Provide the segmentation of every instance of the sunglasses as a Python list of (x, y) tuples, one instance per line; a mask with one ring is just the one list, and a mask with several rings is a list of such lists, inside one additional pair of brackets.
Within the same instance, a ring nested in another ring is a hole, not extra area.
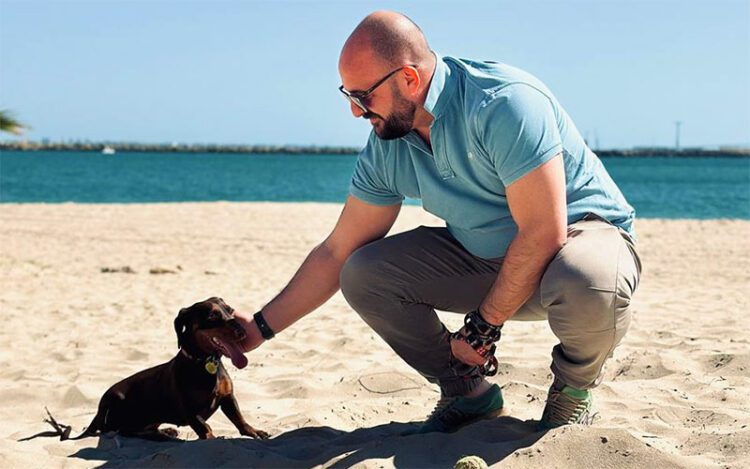
[(396, 73), (407, 67), (412, 67), (417, 68), (416, 64), (402, 66), (390, 72), (378, 81), (368, 89), (363, 91), (348, 91), (342, 84), (339, 88), (339, 91), (352, 103), (362, 110), (366, 114), (370, 112), (368, 108), (369, 96), (381, 85)]

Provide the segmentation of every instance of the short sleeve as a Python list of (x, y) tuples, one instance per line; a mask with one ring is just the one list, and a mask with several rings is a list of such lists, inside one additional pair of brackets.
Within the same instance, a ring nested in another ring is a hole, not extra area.
[(501, 181), (506, 187), (541, 165), (562, 151), (562, 142), (553, 105), (549, 97), (539, 90), (529, 85), (520, 83), (507, 86), (499, 91), (482, 106), (477, 114), (477, 132), (486, 152), (489, 156)]
[(389, 184), (385, 169), (385, 159), (381, 149), (377, 147), (372, 137), (366, 146), (359, 154), (351, 180), (349, 191), (351, 195), (367, 203), (380, 206), (393, 205), (401, 202), (405, 198), (392, 189), (392, 184)]

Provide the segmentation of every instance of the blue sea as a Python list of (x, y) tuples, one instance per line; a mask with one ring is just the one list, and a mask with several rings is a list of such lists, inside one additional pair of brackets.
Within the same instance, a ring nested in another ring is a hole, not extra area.
[[(83, 152), (22, 152), (0, 151), (0, 203), (32, 202), (129, 203), (200, 201), (219, 201), (343, 202), (347, 195), (349, 179), (356, 159), (354, 155), (317, 155), (122, 153), (111, 155)], [(627, 158), (602, 158), (604, 164), (640, 217), (711, 219), (715, 218), (733, 218), (750, 219), (750, 158), (703, 158), (631, 157)], [(419, 201), (406, 201), (415, 205)]]

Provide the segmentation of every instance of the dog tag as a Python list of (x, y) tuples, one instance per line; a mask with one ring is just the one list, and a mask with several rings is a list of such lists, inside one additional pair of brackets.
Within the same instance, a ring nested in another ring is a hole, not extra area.
[(218, 367), (217, 363), (213, 360), (207, 360), (205, 363), (205, 368), (208, 373), (212, 374), (216, 374), (218, 370)]

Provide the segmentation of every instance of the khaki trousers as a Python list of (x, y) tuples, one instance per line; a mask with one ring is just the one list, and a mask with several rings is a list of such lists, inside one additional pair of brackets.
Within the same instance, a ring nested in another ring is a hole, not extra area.
[[(452, 356), (448, 331), (438, 318), (435, 309), (464, 314), (477, 308), (495, 281), (504, 259), (484, 259), (472, 255), (453, 238), (446, 228), (420, 227), (411, 231), (384, 238), (364, 246), (353, 253), (344, 265), (340, 279), (342, 293), (350, 305), (375, 332), (405, 361), (431, 382), (438, 384), (445, 396), (463, 395), (473, 389), (483, 379), (476, 368), (462, 363)], [(630, 302), (640, 279), (641, 263), (632, 239), (628, 234), (595, 215), (591, 214), (568, 227), (568, 241), (549, 264), (536, 291), (510, 320), (547, 320), (560, 343), (553, 347), (551, 370), (557, 379), (575, 388), (586, 389), (598, 386), (603, 366), (628, 329), (631, 319)]]

